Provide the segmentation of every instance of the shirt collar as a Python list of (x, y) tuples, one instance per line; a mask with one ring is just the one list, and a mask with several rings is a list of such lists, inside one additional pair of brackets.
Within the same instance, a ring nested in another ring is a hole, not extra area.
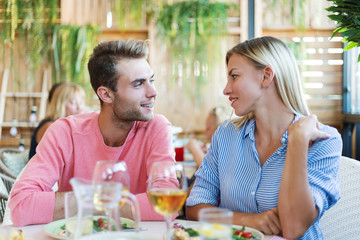
[[(244, 133), (243, 138), (244, 138), (248, 136), (251, 140), (255, 141), (254, 133), (255, 129), (255, 119), (253, 118), (248, 120), (247, 120), (245, 124), (244, 125)], [(287, 143), (288, 137), (288, 129), (283, 135), (281, 139), (282, 144), (283, 144)], [(296, 114), (292, 122), (291, 123), (292, 126), (294, 122), (299, 120), (301, 116), (302, 115)]]

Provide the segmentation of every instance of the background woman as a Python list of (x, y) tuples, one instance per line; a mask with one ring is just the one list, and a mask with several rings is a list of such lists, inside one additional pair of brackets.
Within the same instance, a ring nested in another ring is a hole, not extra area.
[(46, 130), (55, 120), (71, 115), (80, 113), (84, 111), (85, 93), (82, 87), (73, 83), (67, 83), (59, 83), (53, 86), (49, 93), (49, 100), (48, 113), (46, 117), (40, 122), (38, 126), (35, 130), (31, 138), (31, 142), (29, 154), (29, 160), (35, 155), (37, 146), (40, 141)]
[(342, 141), (336, 129), (319, 123), (315, 115), (310, 115), (303, 94), (300, 76), (294, 56), (283, 42), (273, 37), (262, 37), (240, 43), (227, 52), (226, 60), (228, 77), (223, 93), (228, 96), (237, 118), (220, 126), (214, 134), (211, 144), (201, 166), (196, 173), (196, 180), (187, 202), (187, 217), (193, 220), (197, 219), (199, 210), (205, 207), (219, 207), (234, 210), (233, 224), (244, 225), (258, 229), (266, 234), (280, 234), (287, 239), (323, 239), (318, 221), (325, 211), (335, 204), (339, 198), (338, 168), (342, 149)]
[(212, 137), (218, 126), (230, 117), (230, 111), (223, 106), (218, 106), (213, 108), (212, 108), (207, 117), (206, 122), (206, 126), (204, 133), (206, 137), (206, 142), (202, 142), (194, 138), (190, 138), (188, 142), (185, 147), (192, 154), (193, 158), (197, 165), (198, 168), (201, 164), (208, 147), (208, 143), (210, 143)]

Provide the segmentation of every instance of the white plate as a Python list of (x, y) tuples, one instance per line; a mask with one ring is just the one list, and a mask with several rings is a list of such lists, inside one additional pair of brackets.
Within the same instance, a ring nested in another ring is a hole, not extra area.
[(151, 240), (151, 239), (144, 235), (140, 233), (130, 232), (102, 232), (95, 234), (86, 236), (79, 238), (82, 240), (100, 240), (98, 239), (105, 240)]
[[(66, 224), (64, 223), (66, 222), (65, 219), (63, 219), (61, 220), (55, 221), (48, 224), (44, 226), (44, 230), (45, 234), (53, 238), (62, 240), (66, 240), (67, 238), (58, 234), (62, 231), (61, 227)], [(134, 226), (135, 224), (133, 220), (125, 218), (121, 218), (121, 224), (126, 223), (130, 226)], [(98, 217), (94, 217), (95, 221)]]
[[(256, 235), (257, 237), (257, 239), (264, 240), (265, 238), (264, 234), (258, 230), (249, 227), (245, 227), (245, 232), (251, 232), (251, 233)], [(185, 228), (194, 228), (192, 229), (197, 230), (200, 226), (200, 222), (192, 221), (187, 221), (186, 224), (183, 224), (183, 222), (179, 221), (180, 224), (184, 225)], [(237, 225), (233, 225), (232, 228), (241, 229), (242, 229), (242, 226)], [(171, 233), (170, 231), (171, 236), (174, 237), (173, 234), (174, 229), (173, 228)], [(177, 222), (176, 220), (175, 222)]]

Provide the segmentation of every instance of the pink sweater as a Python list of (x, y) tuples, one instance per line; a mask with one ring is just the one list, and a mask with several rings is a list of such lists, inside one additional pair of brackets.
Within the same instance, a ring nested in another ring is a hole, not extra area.
[[(126, 161), (130, 175), (130, 191), (136, 195), (139, 203), (142, 220), (163, 220), (162, 216), (156, 213), (149, 201), (146, 191), (149, 172), (153, 163), (159, 161), (175, 162), (172, 144), (171, 125), (166, 118), (157, 114), (152, 121), (135, 123), (122, 147), (110, 147), (105, 145), (98, 125), (98, 113), (90, 113), (72, 116), (58, 120), (50, 126), (37, 148), (37, 153), (29, 162), (19, 181), (14, 186), (11, 192), (11, 200), (9, 204), (14, 225), (19, 226), (48, 223), (52, 221), (55, 201), (55, 194), (52, 190), (53, 185), (58, 181), (60, 191), (72, 191), (69, 181), (73, 176), (91, 180), (96, 161), (117, 159)], [(170, 184), (164, 182), (164, 186)]]

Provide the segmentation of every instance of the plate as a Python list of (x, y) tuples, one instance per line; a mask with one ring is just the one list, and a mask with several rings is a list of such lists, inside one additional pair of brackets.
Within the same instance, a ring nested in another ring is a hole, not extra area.
[[(248, 227), (245, 227), (245, 232), (251, 232), (251, 233), (256, 235), (258, 239), (263, 240), (264, 240), (265, 237), (263, 233), (258, 230)], [(237, 229), (241, 229), (243, 227), (238, 225), (233, 225), (232, 227)]]
[[(60, 228), (64, 225), (65, 225), (66, 220), (64, 219), (61, 220), (55, 221), (48, 224), (44, 226), (44, 230), (45, 234), (53, 238), (62, 240), (66, 240), (67, 238), (58, 234), (62, 231), (64, 231)], [(133, 220), (125, 218), (121, 218), (121, 222), (122, 224), (126, 223), (127, 225), (132, 227), (135, 226), (135, 222)], [(96, 220), (100, 217), (94, 217), (94, 220)]]
[(105, 240), (149, 240), (151, 239), (141, 233), (129, 232), (101, 232), (96, 234), (85, 236), (80, 238), (80, 240), (100, 240), (98, 239)]
[[(258, 230), (249, 227), (245, 227), (245, 232), (251, 232), (251, 233), (256, 235), (257, 237), (257, 239), (264, 240), (265, 238), (264, 234)], [(183, 222), (178, 222), (183, 225), (184, 225), (185, 228), (192, 228), (195, 230), (196, 230), (200, 227), (200, 223), (195, 221), (187, 221), (186, 224), (181, 223)], [(174, 236), (174, 229), (172, 229), (170, 233), (170, 235), (173, 239), (177, 239)], [(242, 229), (242, 226), (236, 225), (232, 225), (232, 228), (241, 229)]]

